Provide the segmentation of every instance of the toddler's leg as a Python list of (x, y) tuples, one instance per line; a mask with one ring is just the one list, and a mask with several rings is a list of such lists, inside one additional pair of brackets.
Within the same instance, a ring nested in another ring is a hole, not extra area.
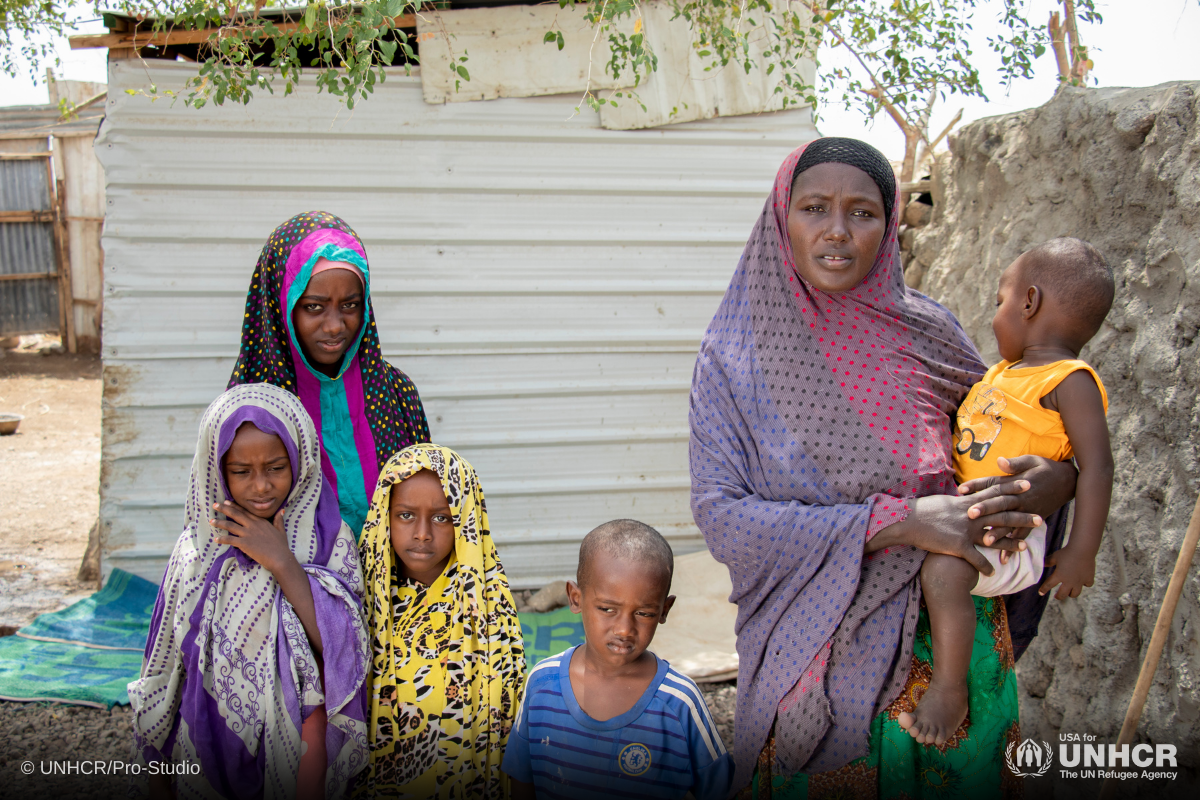
[(921, 572), (921, 581), (931, 626), (934, 662), (932, 682), (912, 714), (902, 713), (898, 719), (899, 724), (921, 743), (943, 745), (961, 725), (968, 712), (967, 680), (976, 624), (976, 614), (971, 592), (979, 578), (979, 573), (970, 563), (957, 557), (932, 553), (926, 556)]

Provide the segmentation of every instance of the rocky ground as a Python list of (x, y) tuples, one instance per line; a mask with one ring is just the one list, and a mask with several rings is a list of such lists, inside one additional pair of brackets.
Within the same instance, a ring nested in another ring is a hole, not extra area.
[[(58, 800), (101, 800), (125, 795), (129, 786), (128, 765), (132, 755), (131, 732), (131, 712), (127, 706), (115, 706), (112, 711), (47, 703), (22, 703), (0, 702), (0, 750), (0, 794), (6, 797), (51, 798)], [(733, 722), (737, 688), (730, 682), (700, 685), (727, 748), (733, 748)], [(96, 774), (101, 767), (110, 774)], [(114, 775), (113, 764), (120, 766)]]
[[(90, 530), (97, 517), (100, 452), (100, 363), (97, 357), (64, 355), (38, 340), (16, 350), (7, 350), (0, 359), (0, 413), (16, 413), (24, 416), (16, 435), (0, 437), (0, 635), (9, 635), (39, 614), (61, 608), (95, 591), (96, 582), (76, 579)], [(102, 798), (124, 795), (128, 778), (89, 774), (45, 774), (72, 761), (128, 762), (131, 744), (128, 706), (106, 710), (47, 703), (0, 703), (0, 793), (7, 797)]]
[[(111, 711), (49, 703), (0, 703), (0, 768), (0, 795), (15, 798), (54, 798), (58, 800), (104, 800), (125, 795), (130, 782), (125, 766), (130, 760), (132, 748), (130, 712), (128, 706), (117, 706)], [(120, 770), (113, 775), (114, 764)]]
[(735, 681), (721, 683), (701, 684), (700, 688), (705, 697), (706, 702), (712, 714), (723, 741), (727, 749), (732, 751), (734, 744), (734, 717), (736, 705), (736, 695), (737, 691)]

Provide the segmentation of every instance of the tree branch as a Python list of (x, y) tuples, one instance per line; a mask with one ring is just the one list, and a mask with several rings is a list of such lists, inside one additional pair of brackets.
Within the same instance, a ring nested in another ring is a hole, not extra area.
[(1064, 32), (1059, 13), (1055, 11), (1050, 14), (1048, 25), (1048, 30), (1051, 42), (1051, 46), (1054, 53), (1061, 83), (1069, 81), (1071, 76), (1071, 69), (1066, 47)]

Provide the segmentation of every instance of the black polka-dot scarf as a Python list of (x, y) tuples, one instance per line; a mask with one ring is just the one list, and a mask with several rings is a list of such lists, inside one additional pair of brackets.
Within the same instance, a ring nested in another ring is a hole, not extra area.
[[(366, 258), (360, 239), (343, 220), (327, 212), (315, 211), (297, 215), (274, 230), (261, 252), (251, 282), (246, 303), (239, 356), (228, 385), (267, 382), (299, 395), (314, 419), (319, 419), (319, 408), (309, 408), (311, 392), (300, 391), (297, 372), (299, 366), (301, 383), (315, 380), (306, 366), (296, 363), (302, 357), (290, 343), (290, 320), (286, 318), (282, 296), (290, 254), (309, 237), (335, 231), (345, 235), (345, 241)], [(343, 376), (357, 369), (361, 375), (361, 401), (350, 403), (351, 418), (365, 418), (375, 447), (373, 474), (363, 476), (370, 484), (365, 495), (368, 500), (379, 471), (392, 455), (411, 444), (429, 442), (429, 428), (417, 390), (410, 378), (382, 358), (374, 313), (368, 297), (364, 320), (365, 330), (352, 363), (342, 372)]]
[(948, 310), (904, 285), (897, 241), (897, 214), (890, 214), (880, 251), (868, 276), (853, 290), (827, 295), (805, 282), (796, 271), (786, 228), (793, 173), (805, 147), (785, 160), (723, 300), (704, 337), (693, 376), (690, 417), (693, 515), (715, 557), (729, 566), (737, 604), (739, 668), (735, 744), (738, 786), (745, 786), (774, 723), (777, 767), (782, 771), (820, 772), (837, 768), (867, 753), (870, 722), (902, 689), (908, 673), (919, 606), (918, 574), (924, 553), (909, 547), (889, 548), (864, 557), (864, 542), (874, 533), (908, 514), (908, 498), (954, 491), (950, 449), (951, 421), (958, 404), (985, 369), (975, 348)]

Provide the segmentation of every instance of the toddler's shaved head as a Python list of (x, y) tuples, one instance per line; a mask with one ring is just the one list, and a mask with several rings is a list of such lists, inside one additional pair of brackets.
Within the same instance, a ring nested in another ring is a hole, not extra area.
[(587, 534), (581, 543), (577, 573), (577, 582), (582, 589), (589, 581), (596, 556), (602, 553), (624, 560), (632, 561), (657, 568), (666, 581), (666, 591), (669, 592), (671, 578), (673, 574), (673, 554), (670, 546), (662, 535), (652, 527), (636, 520), (620, 519), (602, 524)]
[(1038, 286), (1059, 301), (1078, 327), (1084, 344), (1099, 330), (1111, 307), (1115, 291), (1113, 272), (1097, 249), (1088, 242), (1072, 237), (1060, 237), (1035, 246), (1022, 255), (1022, 277), (1025, 283)]

